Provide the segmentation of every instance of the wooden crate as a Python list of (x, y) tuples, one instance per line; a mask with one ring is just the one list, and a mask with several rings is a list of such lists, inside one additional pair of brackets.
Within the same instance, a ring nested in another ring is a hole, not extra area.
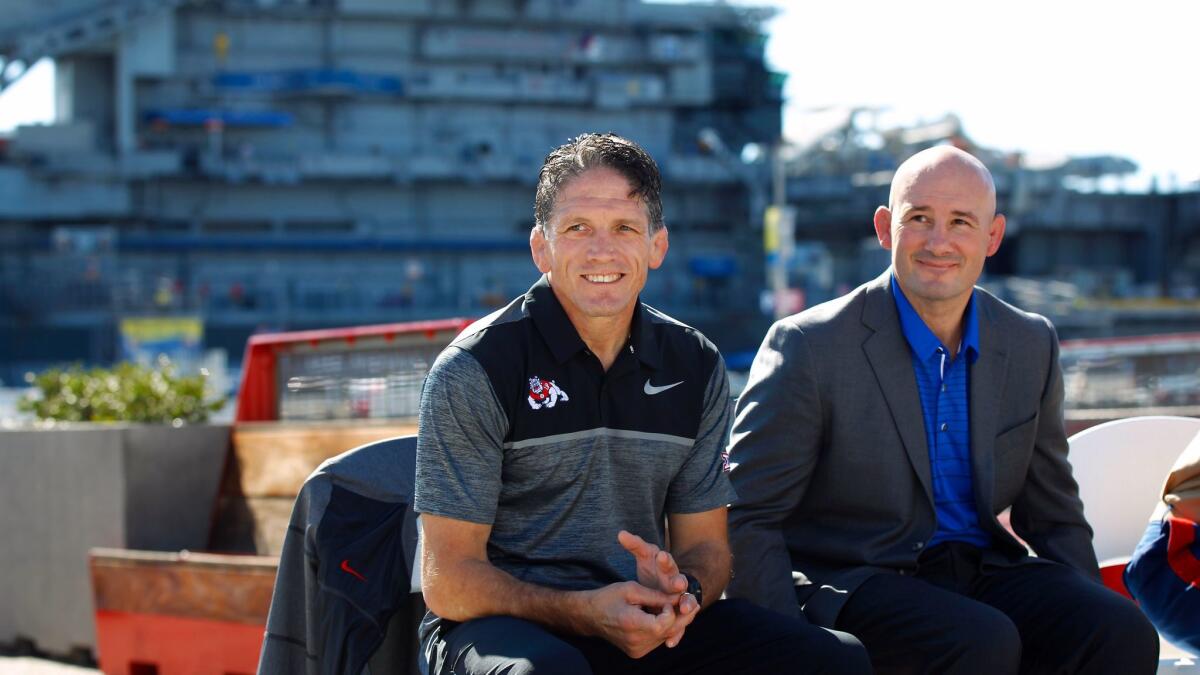
[(168, 553), (115, 549), (92, 549), (88, 557), (95, 604), (98, 660), (101, 671), (109, 675), (132, 675), (140, 672), (161, 675), (226, 675), (255, 673), (278, 563), (277, 557), (221, 555), (185, 552)]

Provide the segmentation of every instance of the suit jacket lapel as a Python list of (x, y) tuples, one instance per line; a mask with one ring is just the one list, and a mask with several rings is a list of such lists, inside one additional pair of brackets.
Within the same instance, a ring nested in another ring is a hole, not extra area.
[(863, 342), (863, 349), (878, 382), (913, 468), (918, 477), (931, 504), (933, 504), (931, 467), (920, 399), (910, 351), (901, 329), (894, 299), (890, 291), (890, 270), (874, 281), (868, 289), (863, 314), (863, 323), (875, 332)]
[(969, 403), (970, 449), (976, 507), (982, 525), (986, 527), (995, 514), (992, 506), (994, 482), (994, 442), (999, 410), (1003, 397), (1008, 365), (1006, 338), (993, 321), (990, 304), (983, 293), (977, 292), (975, 297), (978, 307), (980, 355), (969, 371)]

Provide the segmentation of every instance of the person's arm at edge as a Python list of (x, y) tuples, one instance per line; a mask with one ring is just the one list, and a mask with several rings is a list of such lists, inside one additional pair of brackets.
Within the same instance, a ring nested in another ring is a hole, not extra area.
[(1011, 522), (1016, 533), (1031, 545), (1039, 556), (1071, 566), (1094, 578), (1099, 579), (1099, 570), (1092, 543), (1092, 530), (1085, 520), (1077, 484), (1072, 475), (1063, 414), (1064, 386), (1059, 357), (1059, 346), (1056, 332), (1050, 322), (1043, 318), (1050, 336), (1050, 358), (1047, 381), (1041, 400), (1033, 451), (1024, 487), (1013, 503)]
[(727, 593), (731, 597), (741, 597), (790, 616), (798, 616), (800, 611), (795, 600), (791, 558), (782, 531), (782, 522), (793, 512), (803, 496), (816, 464), (822, 435), (822, 410), (815, 372), (816, 365), (808, 340), (794, 316), (777, 322), (769, 330), (753, 362), (747, 386), (738, 400), (730, 444), (731, 479), (739, 497), (730, 510), (730, 542), (733, 554), (733, 570)]

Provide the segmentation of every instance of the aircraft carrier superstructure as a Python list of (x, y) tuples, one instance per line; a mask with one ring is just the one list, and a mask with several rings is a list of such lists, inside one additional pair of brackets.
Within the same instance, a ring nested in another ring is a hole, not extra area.
[[(238, 354), (253, 331), (481, 315), (527, 288), (537, 274), (527, 252), (535, 178), (546, 151), (583, 131), (614, 131), (638, 140), (657, 158), (663, 171), (665, 212), (673, 236), (666, 266), (650, 277), (647, 299), (720, 340), (753, 345), (763, 331), (761, 238), (752, 221), (755, 174), (735, 154), (746, 144), (772, 145), (779, 138), (782, 78), (764, 66), (762, 24), (770, 12), (709, 3), (656, 4), (630, 0), (13, 0), (0, 20), (3, 83), (39, 58), (55, 59), (57, 123), (19, 128), (0, 149), (0, 379), (60, 360), (106, 361), (115, 358), (116, 325), (124, 316), (201, 316), (207, 344)], [(719, 153), (697, 140), (713, 131), (724, 147)]]
[[(734, 367), (746, 367), (771, 318), (770, 298), (791, 310), (828, 299), (877, 274), (888, 262), (871, 232), (870, 215), (885, 200), (892, 172), (908, 155), (937, 143), (953, 143), (983, 158), (996, 177), (1000, 207), (1010, 218), (1005, 243), (988, 265), (984, 285), (1021, 306), (1051, 316), (1065, 339), (1200, 330), (1200, 189), (1195, 185), (1138, 192), (1119, 189), (1137, 166), (1120, 156), (1073, 157), (1054, 162), (978, 146), (955, 116), (901, 128), (879, 129), (876, 109), (856, 108), (805, 144), (780, 145), (783, 76), (764, 64), (764, 27), (771, 11), (711, 2), (659, 3), (636, 0), (11, 0), (0, 17), (0, 89), (41, 57), (56, 60), (56, 124), (21, 127), (0, 142), (0, 382), (17, 384), (23, 373), (62, 361), (108, 362), (118, 357), (122, 320), (140, 317), (185, 317), (202, 323), (205, 343), (237, 358), (253, 332), (483, 315), (525, 289), (536, 275), (527, 246), (536, 173), (547, 150), (583, 131), (616, 131), (640, 141), (661, 163), (671, 248), (664, 268), (651, 275), (645, 298), (714, 338)], [(772, 198), (789, 206), (790, 262), (763, 254), (765, 207)]]

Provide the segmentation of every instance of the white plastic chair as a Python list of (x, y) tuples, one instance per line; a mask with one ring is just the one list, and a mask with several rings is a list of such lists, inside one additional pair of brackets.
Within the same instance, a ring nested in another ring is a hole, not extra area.
[(1147, 416), (1112, 421), (1079, 432), (1070, 438), (1070, 459), (1083, 503), (1085, 515), (1094, 530), (1094, 545), (1098, 560), (1129, 557), (1141, 539), (1159, 497), (1165, 477), (1182, 451), (1200, 431), (1200, 418)]
[[(1115, 567), (1116, 579), (1141, 539), (1160, 496), (1164, 479), (1179, 455), (1200, 431), (1200, 419), (1168, 416), (1144, 416), (1111, 421), (1079, 432), (1070, 438), (1070, 460), (1084, 506), (1084, 513), (1094, 532), (1093, 544), (1101, 566)], [(1163, 641), (1158, 673), (1200, 673), (1200, 667), (1183, 651)], [(1112, 586), (1112, 578), (1105, 581)]]

